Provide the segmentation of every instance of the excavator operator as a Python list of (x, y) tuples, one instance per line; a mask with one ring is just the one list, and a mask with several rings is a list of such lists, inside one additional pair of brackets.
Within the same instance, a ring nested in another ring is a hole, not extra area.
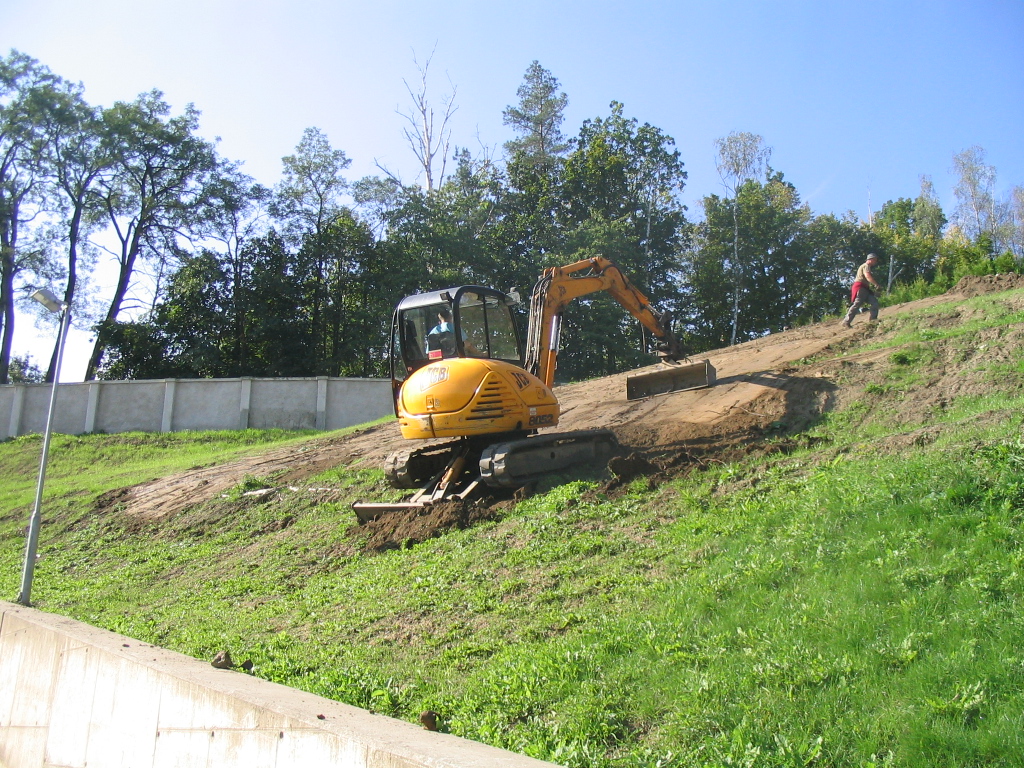
[[(457, 355), (452, 317), (452, 310), (446, 306), (440, 306), (437, 313), (438, 323), (427, 335), (427, 347), (428, 353), (433, 350), (440, 350), (445, 358)], [(483, 353), (462, 333), (462, 339), (466, 355), (477, 357), (484, 357)]]

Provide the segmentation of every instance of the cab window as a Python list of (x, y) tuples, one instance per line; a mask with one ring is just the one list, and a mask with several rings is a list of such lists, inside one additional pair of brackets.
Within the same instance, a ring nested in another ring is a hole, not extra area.
[(470, 356), (497, 359), (518, 363), (520, 357), (514, 323), (509, 306), (499, 296), (466, 292), (459, 297), (459, 329), (466, 355)]
[(432, 360), (456, 356), (457, 352), (451, 309), (447, 303), (442, 302), (436, 304), (402, 310), (398, 317), (393, 340), (394, 352), (400, 353), (392, 358), (404, 361), (404, 372), (396, 372), (408, 375)]

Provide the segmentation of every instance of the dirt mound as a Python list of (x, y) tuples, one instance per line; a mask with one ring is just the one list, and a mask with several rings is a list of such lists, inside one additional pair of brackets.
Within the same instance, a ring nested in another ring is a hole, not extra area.
[(975, 276), (964, 276), (958, 283), (952, 291), (966, 297), (972, 297), (988, 293), (1001, 292), (1024, 288), (1024, 274), (1008, 273), (995, 275)]
[[(890, 352), (876, 351), (838, 358), (851, 340), (885, 334), (885, 324), (874, 325), (858, 318), (852, 329), (845, 329), (838, 320), (794, 329), (704, 354), (717, 370), (717, 384), (712, 388), (667, 394), (636, 401), (625, 400), (626, 374), (556, 387), (563, 414), (557, 430), (612, 429), (626, 452), (611, 465), (609, 489), (640, 475), (673, 474), (716, 457), (762, 445), (766, 436), (782, 436), (803, 430), (838, 404), (842, 389), (839, 383), (870, 376), (873, 366), (883, 365)], [(378, 467), (386, 455), (404, 444), (395, 421), (341, 437), (316, 439), (302, 446), (274, 450), (217, 466), (201, 468), (107, 494), (97, 500), (97, 505), (115, 507), (132, 516), (157, 521), (217, 497), (249, 477), (267, 478), (272, 485), (294, 483), (338, 465)], [(360, 537), (368, 550), (380, 550), (428, 538), (448, 529), (461, 528), (502, 512), (502, 503), (441, 504), (430, 509), (402, 513), (362, 526)], [(1022, 274), (963, 278), (949, 294), (882, 309), (881, 320), (949, 300), (1024, 287)], [(920, 407), (934, 410), (969, 384), (954, 374), (966, 363), (954, 349), (946, 363), (946, 374), (930, 388)], [(817, 365), (799, 364), (813, 358), (823, 361)], [(959, 310), (951, 322), (962, 322)]]

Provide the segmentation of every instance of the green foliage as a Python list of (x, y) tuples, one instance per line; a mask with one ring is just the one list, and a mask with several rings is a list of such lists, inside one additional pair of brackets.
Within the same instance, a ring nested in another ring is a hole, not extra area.
[(27, 355), (23, 357), (15, 356), (11, 358), (8, 371), (9, 383), (15, 384), (24, 383), (43, 383), (45, 376), (43, 371), (35, 364), (31, 361), (31, 357)]
[[(836, 275), (848, 252), (843, 240), (849, 237), (849, 226), (831, 217), (814, 220), (808, 207), (802, 204), (794, 186), (784, 180), (781, 173), (773, 173), (766, 181), (748, 180), (740, 186), (735, 201), (711, 196), (704, 200), (705, 220), (686, 263), (692, 299), (685, 315), (700, 348), (714, 348), (732, 337), (734, 289), (740, 291), (737, 341), (744, 341), (797, 324), (806, 323), (838, 309), (847, 288)], [(739, 232), (739, 248), (733, 248), (737, 228)]]
[(569, 147), (561, 132), (561, 128), (568, 99), (565, 93), (558, 93), (560, 85), (557, 79), (536, 60), (531, 63), (517, 92), (520, 100), (518, 106), (506, 108), (503, 117), (504, 124), (512, 126), (519, 137), (506, 143), (505, 147), (509, 156), (532, 167), (552, 167)]
[(949, 288), (940, 283), (931, 283), (920, 277), (910, 284), (900, 283), (881, 300), (886, 305), (892, 305), (914, 301), (943, 293)]
[(289, 250), (283, 240), (271, 234), (245, 244), (237, 262), (209, 251), (185, 260), (169, 281), (166, 296), (147, 321), (113, 324), (104, 333), (111, 351), (103, 376), (110, 378), (191, 378), (251, 376), (380, 376), (386, 374), (387, 326), (382, 323), (403, 294), (402, 276), (391, 269), (387, 249), (374, 243), (368, 227), (343, 214), (317, 238), (307, 238), (298, 253)]
[(897, 366), (911, 366), (919, 363), (927, 359), (930, 362), (934, 357), (926, 347), (916, 346), (911, 348), (897, 351), (890, 355), (889, 360)]

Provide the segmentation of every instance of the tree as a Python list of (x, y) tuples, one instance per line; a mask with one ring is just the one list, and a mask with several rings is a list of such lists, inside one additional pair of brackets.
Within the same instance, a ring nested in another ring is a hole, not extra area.
[(333, 149), (326, 135), (316, 127), (305, 128), (294, 154), (282, 157), (282, 179), (275, 190), (271, 212), (282, 224), (294, 243), (300, 243), (304, 236), (320, 236), (346, 210), (340, 199), (349, 187), (342, 173), (352, 164), (343, 151)]
[(803, 280), (793, 288), (803, 295), (799, 311), (791, 313), (787, 325), (797, 325), (820, 321), (826, 316), (844, 312), (848, 304), (852, 270), (863, 261), (863, 255), (878, 249), (864, 243), (871, 235), (855, 216), (836, 217), (830, 213), (812, 217), (801, 236), (803, 243), (802, 255), (808, 260), (795, 265)]
[(994, 195), (996, 172), (995, 167), (985, 163), (985, 150), (979, 146), (973, 146), (953, 156), (953, 171), (959, 176), (954, 191), (958, 202), (953, 218), (954, 222), (970, 240), (977, 241), (983, 234), (987, 234), (995, 242), (999, 225)]
[(1015, 186), (1010, 190), (1009, 211), (1010, 234), (1008, 247), (1015, 256), (1019, 264), (1024, 264), (1024, 186)]
[(223, 376), (238, 376), (243, 374), (248, 356), (246, 319), (249, 312), (244, 287), (250, 278), (251, 266), (246, 259), (245, 248), (251, 241), (265, 233), (267, 225), (267, 208), (271, 195), (270, 191), (240, 171), (236, 163), (221, 162), (207, 182), (198, 213), (202, 236), (206, 242), (219, 244), (218, 265), (223, 273), (225, 312), (232, 322), (231, 331), (225, 333), (225, 343), (231, 348), (224, 350), (222, 357), (225, 363)]
[(550, 254), (562, 250), (564, 230), (557, 218), (563, 203), (562, 183), (566, 155), (570, 146), (561, 129), (568, 97), (560, 91), (558, 80), (535, 60), (529, 67), (517, 92), (518, 103), (504, 109), (504, 124), (511, 126), (517, 137), (504, 144), (506, 156), (503, 184), (493, 185), (496, 214), (492, 245), (506, 267), (500, 272), (501, 288), (515, 287), (526, 294)]
[(651, 253), (644, 241), (657, 243), (675, 235), (685, 209), (679, 198), (688, 177), (673, 139), (654, 126), (624, 117), (622, 103), (612, 102), (610, 117), (585, 120), (566, 163), (560, 215), (563, 223), (574, 225), (593, 217), (628, 222), (644, 255)]
[(228, 257), (208, 250), (184, 257), (167, 281), (167, 286), (154, 308), (141, 320), (115, 323), (108, 328), (108, 353), (100, 372), (103, 378), (189, 378), (246, 376), (309, 375), (308, 334), (302, 310), (301, 279), (291, 268), (294, 260), (279, 237), (272, 233), (242, 244), (240, 261), (246, 265), (241, 274), (234, 274)]
[[(739, 187), (733, 199), (711, 195), (703, 199), (705, 219), (687, 267), (694, 342), (705, 349), (723, 344), (747, 340), (820, 316), (835, 307), (837, 294), (834, 279), (840, 250), (833, 239), (843, 234), (841, 223), (833, 219), (824, 220), (819, 227), (812, 228), (813, 217), (795, 189), (779, 172), (772, 172), (764, 182), (749, 179)], [(745, 233), (737, 259), (736, 229)]]
[(240, 297), (231, 310), (244, 315), (238, 322), (244, 333), (243, 356), (233, 362), (240, 375), (263, 376), (311, 376), (316, 362), (310, 314), (305, 297), (306, 275), (299, 267), (295, 255), (289, 251), (285, 242), (274, 230), (263, 236), (250, 241), (242, 250), (242, 258), (247, 267), (242, 286), (232, 289)]
[[(452, 90), (450, 94), (442, 96), (443, 111), (439, 122), (428, 96), (428, 73), (433, 56), (433, 52), (422, 67), (414, 57), (414, 62), (420, 74), (419, 87), (415, 90), (403, 79), (413, 106), (408, 112), (397, 111), (410, 125), (402, 131), (423, 170), (427, 192), (432, 191), (443, 181), (450, 145), (451, 132), (448, 124), (457, 109), (455, 105), (456, 88), (449, 79)], [(440, 160), (440, 170), (435, 172), (435, 164)]]
[[(101, 220), (103, 210), (98, 190), (104, 174), (113, 166), (114, 158), (110, 145), (102, 140), (101, 120), (97, 110), (84, 102), (81, 85), (61, 84), (40, 89), (35, 93), (46, 141), (45, 145), (47, 180), (56, 192), (63, 233), (61, 239), (65, 248), (65, 287), (63, 301), (69, 312), (75, 307), (82, 269), (82, 256), (91, 250), (87, 234)], [(51, 383), (56, 367), (59, 345), (59, 339), (52, 352), (45, 380)]]
[(193, 378), (239, 376), (230, 370), (231, 332), (233, 326), (227, 289), (228, 279), (222, 259), (218, 254), (205, 250), (184, 258), (168, 279), (166, 290), (152, 310), (141, 320), (133, 322), (117, 322), (108, 329), (108, 351), (100, 372), (103, 378), (114, 379)]
[(505, 143), (505, 150), (509, 157), (523, 163), (548, 167), (558, 162), (567, 150), (569, 145), (561, 131), (568, 99), (564, 92), (559, 93), (559, 81), (535, 59), (528, 68), (523, 82), (517, 90), (519, 105), (507, 107), (503, 114), (503, 123), (512, 127), (518, 137)]
[(734, 202), (733, 211), (734, 234), (733, 239), (733, 257), (730, 271), (733, 277), (733, 298), (731, 344), (735, 344), (739, 325), (739, 305), (740, 287), (739, 282), (742, 271), (739, 253), (740, 249), (738, 191), (739, 187), (747, 181), (761, 176), (770, 161), (771, 148), (764, 145), (763, 138), (755, 134), (744, 132), (732, 132), (727, 137), (715, 140), (718, 151), (716, 167), (728, 191), (732, 192)]
[(911, 216), (913, 232), (919, 237), (937, 243), (947, 222), (946, 218), (943, 212), (930, 177), (923, 174), (920, 179), (921, 186), (919, 195), (915, 200)]
[[(599, 255), (617, 261), (628, 276), (660, 308), (673, 305), (677, 298), (678, 255), (686, 223), (680, 195), (687, 177), (673, 139), (654, 126), (623, 115), (623, 104), (611, 102), (609, 116), (585, 121), (565, 162), (556, 219), (562, 229), (559, 263)], [(573, 303), (562, 316), (568, 344), (558, 367), (566, 376), (576, 378), (616, 372), (649, 361), (633, 319), (598, 296), (591, 301)]]
[(170, 343), (159, 327), (148, 319), (137, 321), (119, 321), (105, 327), (106, 351), (96, 378), (110, 380), (136, 380), (191, 377), (191, 373), (182, 373), (170, 353)]
[(493, 167), (477, 165), (466, 150), (456, 154), (457, 170), (434, 192), (413, 188), (406, 188), (403, 203), (390, 215), (389, 254), (402, 256), (397, 268), (402, 271), (413, 290), (433, 289), (464, 283), (500, 284), (499, 275), (511, 262), (493, 242), (493, 229), (496, 215), (493, 183), (497, 183)]
[(0, 59), (0, 333), (0, 384), (8, 382), (15, 318), (15, 278), (36, 256), (22, 247), (20, 229), (38, 213), (44, 169), (44, 152), (45, 135), (35, 95), (40, 89), (58, 86), (62, 81), (39, 62), (13, 49), (6, 58)]
[(342, 173), (351, 163), (343, 151), (333, 149), (325, 135), (315, 128), (307, 128), (294, 154), (283, 158), (283, 178), (276, 189), (272, 212), (282, 224), (289, 243), (297, 249), (298, 270), (308, 281), (305, 300), (311, 326), (314, 366), (317, 374), (326, 373), (322, 368), (327, 365), (326, 325), (330, 276), (337, 254), (331, 251), (329, 232), (342, 219), (350, 215), (341, 198), (348, 185)]
[[(739, 187), (735, 199), (711, 194), (701, 201), (705, 217), (694, 229), (692, 241), (684, 256), (683, 308), (692, 353), (728, 344), (734, 326), (735, 286), (739, 286), (740, 325), (736, 340), (745, 341), (792, 326), (814, 322), (840, 311), (846, 305), (853, 266), (863, 260), (864, 253), (883, 251), (882, 224), (876, 222), (876, 231), (862, 224), (852, 213), (840, 219), (830, 214), (815, 217), (780, 172), (771, 171), (764, 182), (750, 179)], [(879, 221), (897, 220), (896, 213), (906, 207), (890, 205)], [(735, 257), (735, 236), (737, 221), (742, 235), (739, 261)]]
[(886, 290), (891, 292), (898, 278), (905, 283), (912, 283), (919, 279), (926, 281), (934, 279), (935, 260), (938, 248), (938, 235), (932, 235), (944, 220), (941, 209), (923, 193), (914, 201), (904, 198), (886, 202), (870, 227), (871, 231), (878, 237), (878, 243), (870, 249), (888, 260), (888, 273), (886, 281)]
[(181, 116), (169, 117), (170, 111), (160, 92), (153, 90), (131, 103), (119, 102), (102, 114), (106, 139), (114, 157), (114, 171), (103, 183), (103, 203), (108, 222), (117, 239), (118, 278), (109, 306), (99, 328), (85, 378), (94, 379), (101, 365), (107, 342), (106, 330), (116, 323), (131, 285), (138, 260), (148, 251), (153, 258), (161, 258), (183, 228), (187, 227), (199, 203), (205, 179), (217, 166), (213, 145), (196, 135), (199, 112), (189, 103)]
[(379, 240), (386, 238), (392, 218), (406, 200), (408, 192), (396, 179), (389, 177), (385, 178), (373, 176), (368, 176), (355, 182), (352, 186), (352, 195), (356, 208), (370, 225), (375, 237)]
[(9, 378), (9, 383), (15, 384), (32, 383), (43, 383), (45, 379), (45, 375), (35, 364), (31, 362), (31, 357), (27, 355), (23, 357), (13, 355), (10, 361)]

